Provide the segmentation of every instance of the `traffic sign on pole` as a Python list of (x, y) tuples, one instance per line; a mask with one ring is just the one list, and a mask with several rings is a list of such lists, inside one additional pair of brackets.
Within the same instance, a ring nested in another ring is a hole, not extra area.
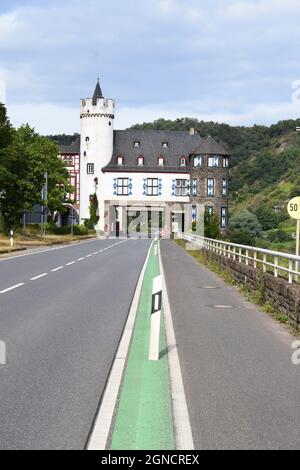
[[(295, 197), (289, 201), (287, 208), (289, 214), (293, 219), (297, 220), (296, 241), (296, 256), (300, 257), (299, 256), (300, 252), (300, 197)], [(298, 273), (299, 264), (298, 260), (295, 264), (295, 269)], [(298, 279), (298, 277), (295, 278)]]

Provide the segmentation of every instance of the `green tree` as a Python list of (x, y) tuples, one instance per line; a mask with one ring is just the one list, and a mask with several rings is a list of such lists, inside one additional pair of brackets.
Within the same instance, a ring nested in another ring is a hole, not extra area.
[(0, 104), (0, 154), (1, 156), (1, 151), (8, 146), (11, 142), (13, 135), (13, 129), (11, 125), (7, 116), (7, 114), (5, 106), (1, 103)]
[(261, 225), (263, 230), (268, 230), (276, 228), (279, 222), (280, 222), (280, 218), (279, 214), (274, 211), (274, 209), (272, 209), (268, 206), (260, 206), (255, 212), (255, 214), (258, 220)]
[(262, 231), (262, 228), (256, 216), (256, 215), (245, 209), (239, 212), (233, 216), (230, 220), (229, 225), (229, 237), (232, 242), (240, 244), (255, 245), (256, 238), (260, 236)]
[(205, 212), (204, 221), (204, 234), (206, 238), (217, 239), (221, 237), (220, 225), (220, 221), (219, 217), (215, 214), (211, 214), (207, 211)]
[(38, 203), (42, 203), (41, 193), (45, 182), (45, 174), (47, 171), (48, 177), (48, 206), (50, 211), (59, 210), (64, 210), (63, 202), (66, 202), (66, 194), (73, 191), (68, 182), (68, 173), (63, 163), (58, 157), (58, 149), (56, 144), (39, 135), (27, 125), (21, 127), (13, 133), (12, 141), (9, 146), (4, 149), (1, 155), (0, 168), (0, 186), (2, 190), (1, 205), (1, 210), (6, 228), (17, 228), (19, 224), (23, 212), (32, 210), (33, 206)]
[(99, 205), (97, 195), (95, 192), (91, 198), (89, 210), (90, 210), (90, 218), (85, 220), (84, 224), (86, 228), (93, 230), (98, 223), (99, 219), (98, 213), (98, 209)]

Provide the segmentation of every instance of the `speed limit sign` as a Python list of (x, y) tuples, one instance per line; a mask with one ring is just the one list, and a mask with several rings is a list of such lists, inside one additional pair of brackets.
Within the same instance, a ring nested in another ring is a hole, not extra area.
[(288, 205), (287, 209), (290, 216), (294, 219), (300, 220), (300, 197), (294, 197), (288, 204)]

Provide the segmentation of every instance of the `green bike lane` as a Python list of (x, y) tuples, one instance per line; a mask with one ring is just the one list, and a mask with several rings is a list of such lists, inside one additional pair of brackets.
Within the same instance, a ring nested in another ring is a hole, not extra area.
[(156, 256), (152, 243), (148, 262), (143, 281), (134, 331), (128, 357), (128, 360), (119, 397), (109, 448), (113, 450), (175, 450), (175, 444), (172, 403), (164, 319), (162, 314), (160, 337), (160, 361), (148, 361), (151, 319), (152, 287), (153, 278), (160, 274), (158, 254)]

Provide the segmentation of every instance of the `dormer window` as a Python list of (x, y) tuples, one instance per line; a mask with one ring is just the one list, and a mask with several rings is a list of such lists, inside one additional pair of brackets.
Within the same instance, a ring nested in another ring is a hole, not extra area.
[(158, 165), (160, 166), (164, 166), (165, 160), (164, 162), (164, 157), (159, 157), (158, 160)]
[(134, 141), (134, 146), (135, 148), (139, 148), (141, 145), (140, 141)]
[(119, 156), (117, 160), (118, 166), (122, 166), (124, 162), (124, 158), (121, 156)]
[(164, 148), (168, 148), (168, 142), (162, 142), (162, 147)]
[(143, 156), (139, 156), (137, 162), (138, 166), (144, 166), (144, 158)]
[(181, 157), (180, 161), (180, 165), (181, 167), (185, 167), (186, 165), (186, 158), (185, 157)]

